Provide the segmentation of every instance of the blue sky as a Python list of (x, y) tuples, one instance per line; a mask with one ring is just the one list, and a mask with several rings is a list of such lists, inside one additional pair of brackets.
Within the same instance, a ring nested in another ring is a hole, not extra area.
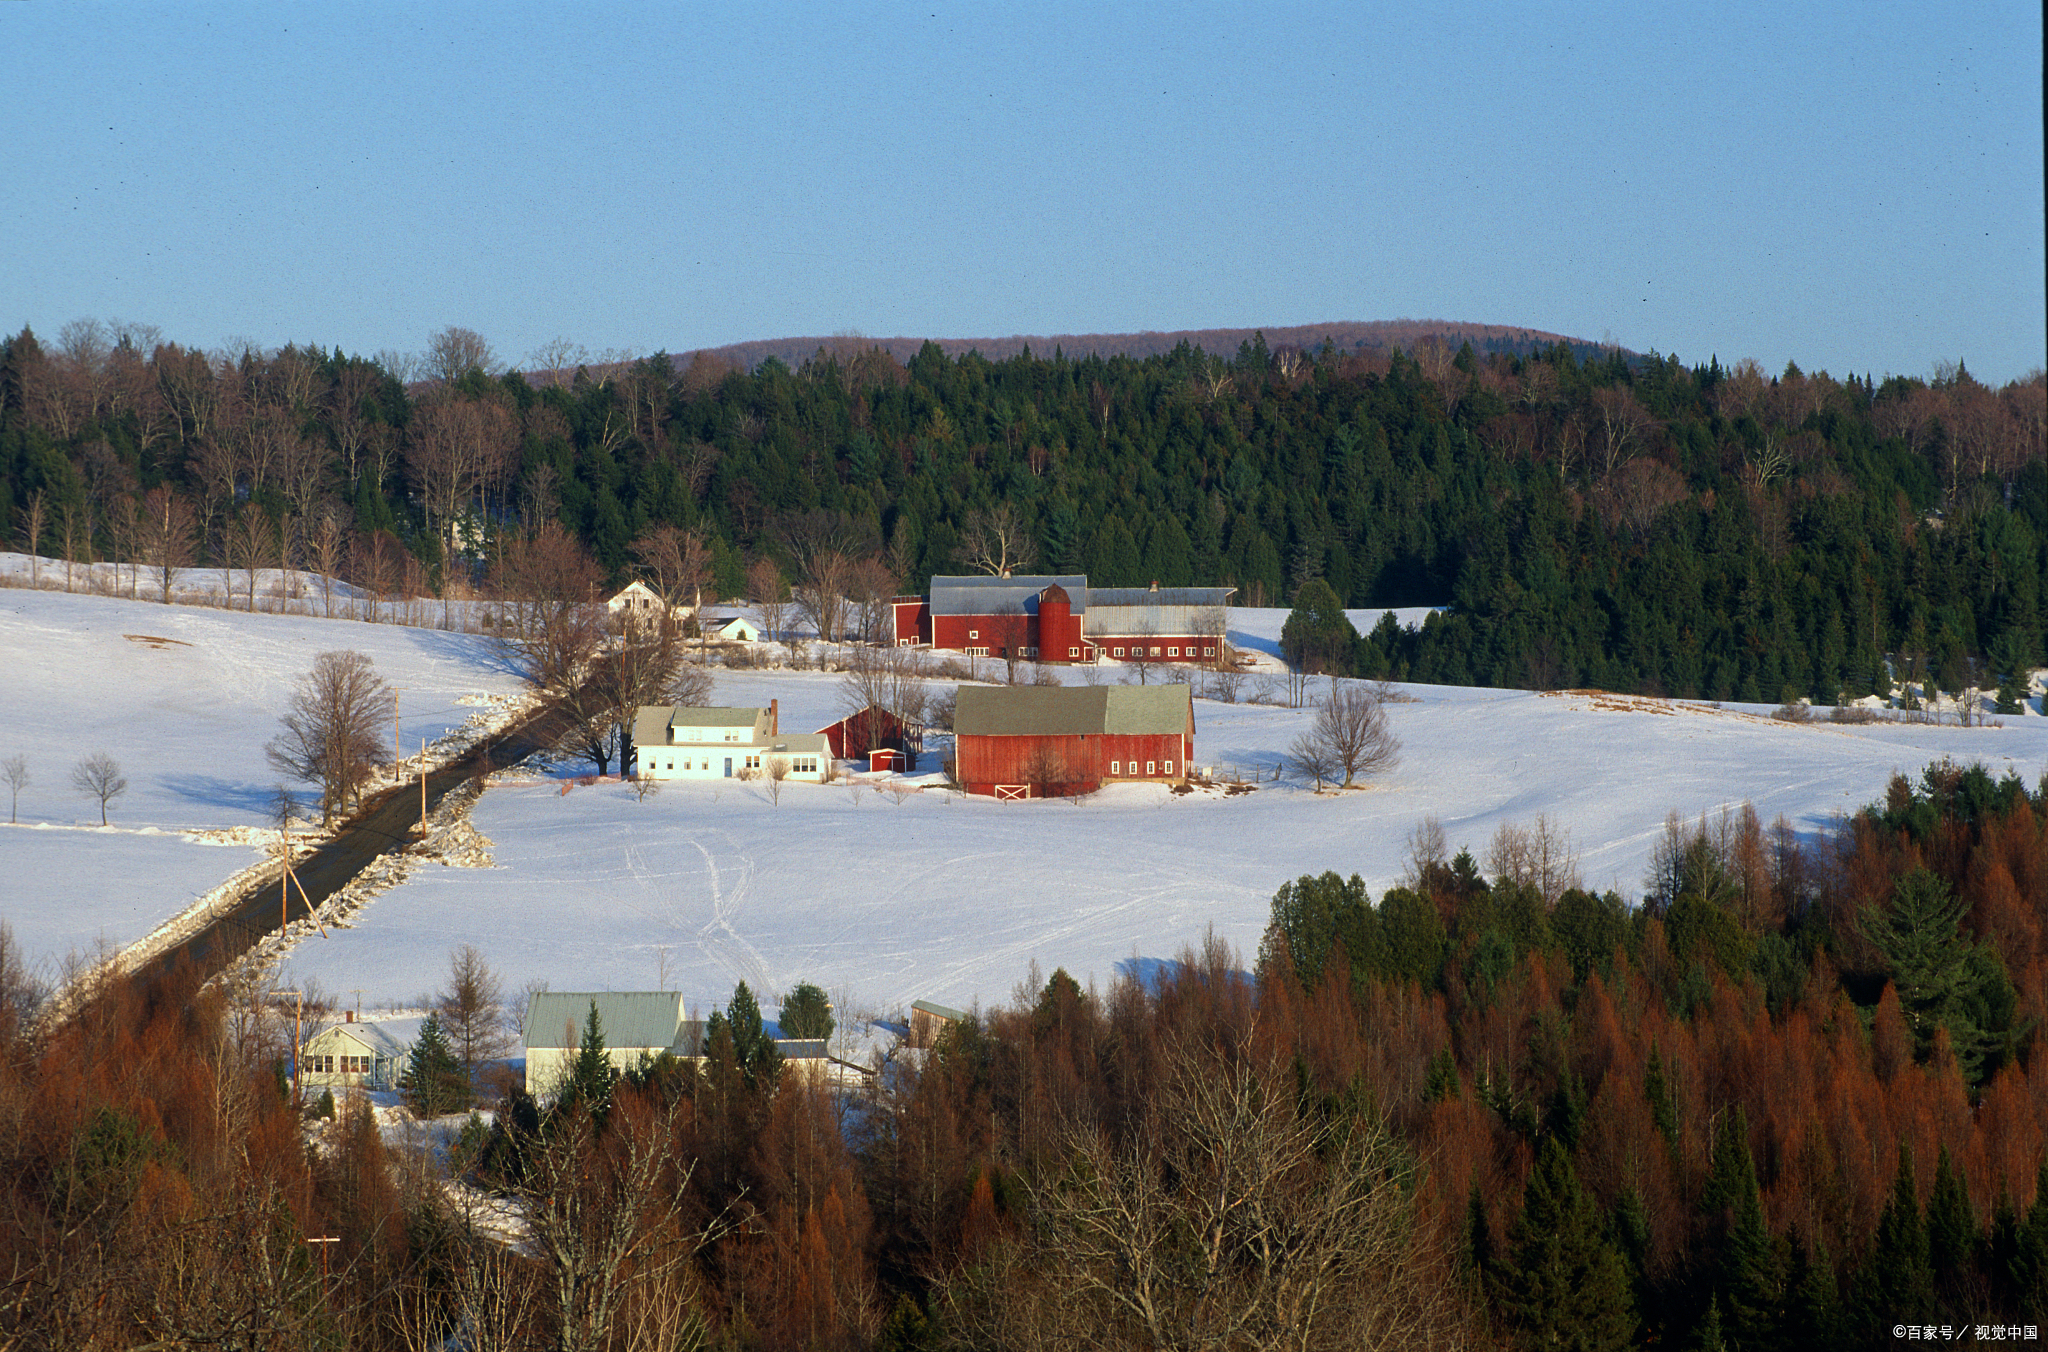
[(646, 6), (70, 4), (27, 0), (0, 8), (0, 329), (52, 333), (74, 317), (146, 321), (186, 344), (315, 342), (355, 351), (414, 350), (449, 323), (475, 328), (515, 362), (552, 338), (643, 353), (811, 333), (964, 337), (1431, 318), (1524, 325), (1645, 349), (1852, 372), (1924, 374), (1945, 358), (2001, 383), (2045, 362), (2041, 31), (2038, 4), (1922, 5), (1097, 5)]

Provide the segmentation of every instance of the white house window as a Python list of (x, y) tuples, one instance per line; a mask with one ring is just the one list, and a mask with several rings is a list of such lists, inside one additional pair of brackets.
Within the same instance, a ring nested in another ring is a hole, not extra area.
[(965, 650), (968, 655), (972, 657), (984, 657), (988, 656), (989, 650), (986, 646), (970, 646)]
[(1120, 762), (1116, 761), (1111, 761), (1109, 768), (1109, 774), (1116, 775), (1121, 773), (1121, 769)]
[(1166, 654), (1170, 657), (1177, 657), (1180, 655), (1178, 646), (1169, 646)]
[(1146, 775), (1151, 776), (1155, 774), (1154, 762), (1146, 762)]
[(744, 763), (746, 769), (757, 770), (761, 767), (761, 757), (757, 755), (746, 757)]
[(1125, 654), (1125, 648), (1118, 646), (1112, 649), (1113, 657), (1122, 658)]
[(1070, 659), (1079, 657), (1079, 647), (1070, 647), (1068, 653)]
[(1215, 649), (1210, 646), (1204, 646), (1201, 654), (1205, 657), (1213, 657), (1215, 654)]
[(1174, 768), (1175, 762), (1168, 760), (1163, 763), (1165, 775), (1171, 776), (1175, 773)]
[(971, 639), (979, 639), (979, 634), (978, 629), (970, 629), (967, 636)]
[(1160, 647), (1154, 644), (1150, 649), (1150, 655), (1156, 657), (1160, 655)]
[(666, 763), (665, 768), (669, 771), (673, 771), (675, 768), (675, 763), (671, 760)]

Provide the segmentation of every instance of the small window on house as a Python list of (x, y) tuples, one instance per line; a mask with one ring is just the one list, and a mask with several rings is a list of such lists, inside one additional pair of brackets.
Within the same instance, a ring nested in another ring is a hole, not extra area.
[(1117, 658), (1122, 658), (1125, 654), (1124, 647), (1118, 646), (1112, 649), (1113, 656)]
[(1156, 773), (1154, 766), (1156, 763), (1147, 761), (1146, 766), (1146, 775), (1151, 776)]
[(1154, 644), (1150, 649), (1150, 656), (1157, 657), (1160, 655), (1160, 647)]
[(1078, 647), (1070, 647), (1068, 653), (1069, 659), (1078, 658), (1080, 654)]
[(1178, 646), (1169, 646), (1167, 649), (1167, 655), (1170, 657), (1177, 657), (1180, 655)]
[(978, 629), (970, 629), (967, 636), (971, 639), (979, 639), (979, 634)]
[(1173, 776), (1175, 772), (1174, 767), (1176, 762), (1170, 760), (1163, 762), (1163, 773), (1168, 776)]
[(1204, 646), (1201, 654), (1205, 657), (1213, 657), (1215, 654), (1215, 649), (1210, 646)]
[(1121, 774), (1121, 763), (1118, 761), (1112, 761), (1109, 768), (1111, 775), (1117, 775)]

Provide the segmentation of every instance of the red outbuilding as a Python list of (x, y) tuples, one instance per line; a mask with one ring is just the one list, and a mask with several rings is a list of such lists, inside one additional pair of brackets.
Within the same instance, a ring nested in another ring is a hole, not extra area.
[(907, 726), (897, 715), (876, 705), (870, 705), (817, 731), (826, 737), (834, 757), (840, 759), (858, 759), (867, 757), (876, 749), (886, 749), (909, 755), (920, 749), (922, 728)]
[(1127, 780), (1178, 782), (1190, 777), (1194, 726), (1190, 688), (1183, 684), (1130, 687), (959, 687), (955, 700), (955, 779), (967, 792), (1005, 798), (1064, 796), (1093, 792), (1106, 783)]

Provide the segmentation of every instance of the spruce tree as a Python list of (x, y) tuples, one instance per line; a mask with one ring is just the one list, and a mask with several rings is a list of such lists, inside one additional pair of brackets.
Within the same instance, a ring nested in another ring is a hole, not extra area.
[(450, 1045), (437, 1015), (429, 1013), (409, 1052), (401, 1087), (415, 1114), (421, 1117), (433, 1117), (456, 1110), (468, 1104), (469, 1090), (461, 1065)]
[(1936, 1173), (1927, 1208), (1926, 1223), (1930, 1264), (1934, 1280), (1948, 1312), (1961, 1316), (1967, 1311), (1967, 1292), (1981, 1238), (1972, 1203), (1946, 1143), (1941, 1144)]
[(1512, 1251), (1496, 1272), (1493, 1288), (1500, 1309), (1525, 1346), (1589, 1352), (1628, 1347), (1637, 1322), (1628, 1277), (1621, 1255), (1605, 1234), (1596, 1207), (1577, 1178), (1570, 1158), (1554, 1136), (1545, 1139), (1525, 1190), (1523, 1213), (1511, 1231)]
[(557, 1109), (567, 1109), (578, 1104), (586, 1106), (594, 1115), (601, 1116), (608, 1106), (617, 1075), (609, 1055), (595, 999), (590, 1004), (578, 1051), (557, 1100)]
[(726, 1021), (731, 1033), (737, 1059), (749, 1086), (772, 1080), (781, 1067), (781, 1057), (773, 1041), (766, 1035), (756, 998), (743, 980), (737, 985), (726, 1012)]
[(1882, 955), (1921, 1056), (1931, 1048), (1936, 1028), (1947, 1028), (1958, 1063), (1972, 1082), (1978, 1077), (1990, 1041), (1971, 1015), (1983, 979), (1979, 963), (1973, 961), (1975, 944), (1961, 931), (1960, 921), (1966, 907), (1942, 879), (1924, 868), (1911, 871), (1896, 882), (1890, 906), (1866, 910), (1858, 929)]
[(2048, 1319), (2048, 1157), (2044, 1157), (2037, 1178), (2034, 1198), (2017, 1233), (2014, 1256), (2008, 1267), (2008, 1278), (2016, 1295), (2018, 1311), (2026, 1318), (2037, 1320)]
[(1918, 1203), (1911, 1146), (1901, 1143), (1893, 1190), (1881, 1216), (1858, 1282), (1855, 1315), (1856, 1331), (1867, 1341), (1881, 1341), (1880, 1334), (1899, 1317), (1900, 1311), (1933, 1310), (1933, 1285), (1926, 1230)]

